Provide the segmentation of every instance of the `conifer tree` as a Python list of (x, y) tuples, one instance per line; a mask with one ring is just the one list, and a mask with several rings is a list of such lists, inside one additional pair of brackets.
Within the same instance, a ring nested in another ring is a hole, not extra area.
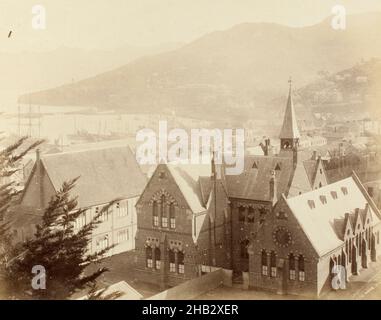
[[(10, 226), (9, 221), (4, 221), (10, 209), (15, 203), (20, 193), (17, 189), (13, 177), (19, 169), (19, 164), (21, 160), (27, 153), (35, 148), (43, 142), (43, 140), (39, 140), (27, 145), (27, 137), (22, 137), (13, 144), (0, 151), (0, 286), (3, 291), (6, 287), (5, 279), (6, 269), (6, 264), (10, 261), (15, 251), (12, 242), (12, 236), (10, 232)], [(0, 294), (5, 294), (5, 291)]]
[[(62, 187), (51, 200), (44, 212), (41, 223), (37, 226), (34, 237), (26, 241), (17, 259), (11, 263), (8, 269), (13, 288), (18, 292), (36, 299), (66, 299), (79, 290), (91, 287), (99, 276), (109, 269), (101, 268), (89, 275), (84, 276), (84, 270), (90, 263), (98, 261), (110, 250), (110, 246), (98, 252), (90, 254), (88, 250), (91, 239), (90, 235), (100, 222), (99, 217), (110, 209), (116, 200), (103, 207), (100, 211), (90, 222), (79, 228), (74, 227), (76, 219), (86, 212), (81, 209), (77, 209), (77, 198), (70, 195), (78, 178), (63, 183)], [(33, 288), (32, 284), (35, 276), (32, 272), (34, 266), (43, 266), (45, 273), (45, 288)]]

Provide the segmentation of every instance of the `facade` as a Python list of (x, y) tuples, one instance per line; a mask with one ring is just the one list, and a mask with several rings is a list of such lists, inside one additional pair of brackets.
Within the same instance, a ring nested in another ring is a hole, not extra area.
[(334, 266), (341, 266), (345, 268), (342, 275), (345, 282), (352, 275), (358, 275), (363, 268), (367, 268), (370, 262), (376, 261), (380, 246), (379, 238), (381, 217), (380, 213), (356, 175), (351, 177), (292, 198), (287, 198), (283, 196), (263, 223), (260, 230), (255, 236), (250, 245), (249, 252), (249, 272), (250, 286), (256, 289), (273, 291), (278, 293), (319, 295), (325, 290), (331, 288), (332, 279), (337, 273)]
[(99, 213), (102, 207), (116, 200), (106, 213), (100, 217), (102, 223), (93, 231), (91, 244), (89, 248), (90, 254), (115, 244), (116, 246), (110, 250), (110, 255), (134, 249), (135, 245), (136, 223), (136, 212), (135, 205), (146, 183), (146, 179), (139, 167), (129, 147), (118, 147), (114, 148), (98, 149), (40, 156), (37, 150), (36, 161), (25, 187), (18, 210), (18, 214), (12, 224), (17, 241), (23, 241), (34, 233), (35, 228), (50, 200), (61, 187), (64, 182), (79, 177), (75, 187), (71, 194), (78, 197), (78, 209), (85, 209), (84, 214), (76, 220), (74, 227), (78, 229), (88, 222)]
[[(163, 287), (172, 286), (219, 267), (233, 270), (234, 281), (248, 281), (250, 288), (285, 293), (304, 293), (320, 294), (331, 275), (328, 271), (330, 261), (340, 261), (343, 242), (338, 240), (332, 248), (334, 255), (330, 252), (316, 251), (315, 245), (303, 229), (294, 211), (293, 203), (300, 201), (307, 197), (318, 194), (336, 186), (329, 185), (321, 158), (307, 150), (299, 150), (300, 134), (297, 125), (290, 89), (284, 121), (280, 136), (280, 152), (275, 155), (269, 139), (262, 144), (263, 156), (246, 156), (243, 173), (236, 175), (225, 175), (225, 166), (215, 167), (213, 160), (209, 166), (163, 164), (158, 166), (137, 203), (138, 222), (137, 243), (137, 268), (144, 280), (158, 284)], [(372, 227), (366, 227), (374, 233), (378, 227), (378, 210), (356, 178), (348, 182), (355, 195), (356, 204), (341, 196), (334, 204), (345, 207), (346, 212), (332, 211), (339, 216), (327, 216), (322, 226), (332, 233), (331, 223), (346, 216), (347, 212), (351, 218), (366, 210), (372, 218)], [(290, 253), (295, 257), (290, 264), (300, 266), (290, 270), (294, 282), (288, 283), (289, 269), (281, 267), (289, 262)], [(377, 247), (366, 253), (371, 262), (376, 258)], [(286, 241), (287, 245), (274, 243), (274, 238)], [(359, 272), (361, 266), (356, 257), (357, 268), (353, 273)], [(294, 242), (288, 244), (289, 231)], [(319, 220), (319, 206), (314, 219)], [(168, 219), (174, 219), (173, 227)], [(215, 176), (216, 169), (220, 173)]]
[(158, 166), (137, 203), (138, 229), (136, 242), (137, 260), (137, 267), (143, 280), (155, 283), (163, 287), (174, 286), (207, 272), (213, 266), (220, 266), (229, 267), (231, 259), (230, 250), (225, 249), (230, 246), (230, 220), (227, 193), (223, 177), (216, 173), (219, 168), (212, 163), (211, 165), (180, 165), (162, 164)]

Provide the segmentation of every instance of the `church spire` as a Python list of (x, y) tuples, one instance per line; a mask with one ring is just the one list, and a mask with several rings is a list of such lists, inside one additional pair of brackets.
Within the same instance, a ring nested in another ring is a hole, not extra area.
[(292, 96), (292, 81), (291, 76), (288, 82), (289, 82), (289, 92), (286, 110), (285, 112), (284, 119), (282, 127), (280, 134), (280, 139), (299, 139), (300, 137), (300, 133), (298, 128), (297, 121), (294, 108)]

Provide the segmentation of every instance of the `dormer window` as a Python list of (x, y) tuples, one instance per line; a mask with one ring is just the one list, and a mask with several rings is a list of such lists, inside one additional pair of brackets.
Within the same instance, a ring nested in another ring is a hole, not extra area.
[(320, 202), (321, 200), (322, 204), (327, 204), (327, 200), (326, 196), (322, 195), (320, 197)]

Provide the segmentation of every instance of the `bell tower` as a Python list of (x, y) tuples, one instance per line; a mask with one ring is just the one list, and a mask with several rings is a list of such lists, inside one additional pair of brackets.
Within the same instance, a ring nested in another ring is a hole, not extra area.
[(289, 81), (289, 92), (287, 104), (283, 122), (279, 138), (280, 138), (280, 155), (284, 155), (284, 156), (288, 155), (292, 156), (297, 150), (299, 145), (300, 133), (298, 127), (293, 103), (292, 94), (292, 81), (290, 77)]

